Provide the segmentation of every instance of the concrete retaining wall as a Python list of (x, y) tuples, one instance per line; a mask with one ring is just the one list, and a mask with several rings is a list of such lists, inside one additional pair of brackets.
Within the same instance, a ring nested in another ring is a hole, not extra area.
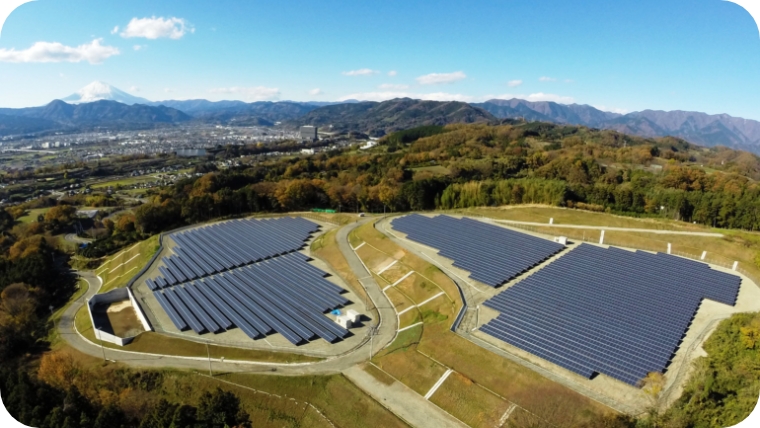
[(132, 291), (130, 288), (125, 288), (127, 291), (130, 300), (135, 312), (143, 327), (145, 331), (153, 331), (153, 329), (142, 309), (136, 300)]
[(89, 314), (96, 338), (102, 341), (112, 343), (120, 346), (124, 346), (132, 341), (135, 337), (122, 338), (98, 329), (94, 321), (93, 308), (96, 304), (111, 303), (130, 300), (144, 326), (147, 325), (146, 330), (151, 330), (150, 326), (144, 318), (144, 316), (135, 304), (134, 298), (129, 290), (125, 288), (118, 288), (106, 293), (96, 295), (87, 301)]

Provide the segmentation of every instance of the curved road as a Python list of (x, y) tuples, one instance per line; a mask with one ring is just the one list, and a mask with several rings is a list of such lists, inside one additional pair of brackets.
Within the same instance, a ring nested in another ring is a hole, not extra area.
[[(331, 374), (340, 372), (363, 362), (369, 359), (369, 342), (366, 338), (362, 344), (345, 354), (314, 363), (269, 363), (210, 359), (216, 371), (239, 372), (274, 372), (286, 375)], [(368, 274), (363, 265), (348, 243), (348, 232), (372, 219), (368, 218), (360, 222), (345, 226), (339, 229), (336, 238), (339, 247), (355, 274), (369, 294), (380, 314), (380, 327), (372, 342), (372, 347), (374, 354), (393, 340), (397, 329), (397, 317), (393, 307), (372, 277)], [(201, 357), (182, 357), (141, 353), (105, 348), (106, 358), (136, 367), (151, 368), (173, 368), (205, 371), (209, 369), (209, 359)], [(89, 355), (102, 358), (104, 353), (101, 347), (89, 341), (76, 332), (74, 325), (74, 316), (87, 300), (97, 293), (102, 285), (101, 279), (91, 272), (78, 272), (81, 277), (89, 282), (89, 288), (82, 299), (78, 299), (66, 309), (58, 325), (61, 336), (74, 348)]]

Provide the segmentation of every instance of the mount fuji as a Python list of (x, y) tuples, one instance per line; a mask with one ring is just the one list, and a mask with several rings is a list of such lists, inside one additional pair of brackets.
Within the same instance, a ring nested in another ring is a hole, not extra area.
[(143, 98), (134, 96), (104, 82), (98, 81), (94, 81), (73, 94), (61, 100), (70, 104), (77, 104), (88, 103), (101, 100), (114, 101), (128, 105), (141, 104), (149, 105), (153, 102)]

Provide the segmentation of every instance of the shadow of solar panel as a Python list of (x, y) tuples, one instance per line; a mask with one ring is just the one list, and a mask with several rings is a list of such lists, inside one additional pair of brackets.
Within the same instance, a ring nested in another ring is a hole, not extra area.
[(564, 249), (563, 245), (522, 233), (467, 218), (458, 219), (441, 215), (432, 218), (416, 214), (412, 214), (392, 220), (393, 228), (407, 235), (407, 238), (439, 250), (439, 254), (454, 261), (453, 265), (470, 272), (470, 278), (494, 287), (497, 287), (544, 261)]
[(712, 270), (708, 265), (665, 254), (655, 254), (582, 244), (545, 267), (484, 303), (501, 314), (481, 327), (481, 331), (586, 377), (601, 373), (632, 385), (638, 385), (650, 372), (664, 372), (704, 298), (731, 305), (736, 302), (741, 281), (738, 276)]

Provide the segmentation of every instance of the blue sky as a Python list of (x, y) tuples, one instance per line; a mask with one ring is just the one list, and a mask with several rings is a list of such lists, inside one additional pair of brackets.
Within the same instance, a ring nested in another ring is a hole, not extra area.
[(349, 98), (381, 100), (398, 96), (471, 101), (509, 97), (586, 104), (613, 111), (633, 111), (645, 109), (692, 110), (760, 119), (760, 35), (751, 15), (739, 6), (719, 0), (590, 0), (344, 1), (156, 0), (150, 1), (39, 0), (17, 8), (6, 21), (0, 39), (0, 107), (37, 106), (68, 95), (95, 80), (104, 81), (133, 94), (153, 100), (202, 98), (254, 100), (339, 100)]

